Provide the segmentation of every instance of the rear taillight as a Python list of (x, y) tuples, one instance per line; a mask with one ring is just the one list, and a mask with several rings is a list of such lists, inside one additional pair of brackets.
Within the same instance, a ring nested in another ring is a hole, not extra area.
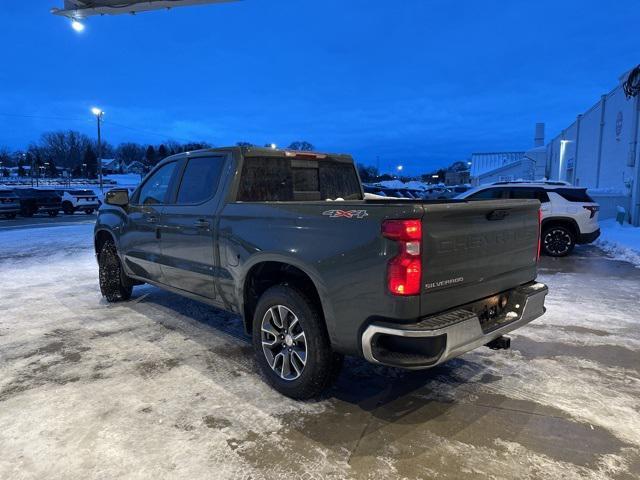
[(537, 252), (536, 261), (539, 261), (541, 252), (541, 240), (542, 230), (541, 232), (542, 216), (543, 216), (542, 209), (538, 209), (538, 237)]
[(595, 215), (599, 210), (599, 206), (584, 206), (582, 207), (590, 212), (590, 218), (593, 218)]
[(400, 249), (399, 254), (390, 260), (388, 264), (387, 282), (390, 293), (403, 296), (418, 295), (421, 290), (422, 268), (421, 250), (422, 236), (422, 226), (420, 220), (411, 219), (407, 220), (385, 220), (382, 225), (382, 235), (386, 238), (398, 242)]

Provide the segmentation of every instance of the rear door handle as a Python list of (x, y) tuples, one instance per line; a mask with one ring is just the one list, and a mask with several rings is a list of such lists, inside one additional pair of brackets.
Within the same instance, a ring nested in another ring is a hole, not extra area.
[(204, 228), (202, 229), (208, 228), (210, 227), (210, 223), (207, 221), (202, 219), (195, 221), (195, 226), (198, 228)]

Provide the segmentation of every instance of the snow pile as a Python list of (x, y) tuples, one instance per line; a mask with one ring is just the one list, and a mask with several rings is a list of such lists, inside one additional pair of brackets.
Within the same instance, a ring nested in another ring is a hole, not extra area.
[(375, 184), (383, 186), (382, 187), (394, 189), (402, 189), (425, 190), (435, 187), (444, 187), (444, 184), (428, 184), (420, 181), (412, 180), (407, 182), (403, 182), (397, 179), (395, 180), (382, 181)]
[(115, 181), (118, 187), (136, 187), (141, 181), (142, 177), (138, 174), (128, 173), (130, 174), (117, 174), (105, 175), (105, 179), (107, 179)]
[(630, 262), (639, 267), (640, 267), (640, 228), (632, 226), (628, 224), (620, 225), (613, 219), (600, 221), (601, 235), (596, 243), (598, 246), (617, 259)]

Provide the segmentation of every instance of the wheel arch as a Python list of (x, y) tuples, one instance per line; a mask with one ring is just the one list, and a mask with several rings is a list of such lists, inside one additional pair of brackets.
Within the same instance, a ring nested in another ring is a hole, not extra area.
[(96, 256), (99, 255), (105, 243), (110, 240), (117, 245), (114, 234), (108, 230), (104, 229), (100, 229), (95, 232), (94, 237), (94, 245)]
[(315, 276), (305, 268), (287, 259), (263, 259), (251, 264), (241, 282), (241, 291), (238, 297), (241, 299), (242, 313), (245, 330), (248, 334), (252, 334), (252, 325), (254, 312), (260, 297), (269, 288), (276, 285), (291, 285), (298, 289), (314, 303), (322, 317), (326, 328), (327, 326), (327, 309), (322, 297), (323, 290)]
[(541, 233), (547, 229), (551, 227), (558, 226), (562, 226), (569, 229), (573, 233), (575, 242), (580, 234), (580, 230), (578, 225), (575, 219), (568, 217), (551, 217), (546, 219), (543, 219), (541, 227)]

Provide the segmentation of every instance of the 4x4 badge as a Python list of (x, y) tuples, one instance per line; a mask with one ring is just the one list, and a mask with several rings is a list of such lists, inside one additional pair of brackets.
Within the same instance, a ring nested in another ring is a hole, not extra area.
[(322, 213), (322, 215), (331, 217), (332, 218), (349, 218), (347, 219), (356, 218), (361, 219), (369, 215), (366, 210), (327, 210)]

